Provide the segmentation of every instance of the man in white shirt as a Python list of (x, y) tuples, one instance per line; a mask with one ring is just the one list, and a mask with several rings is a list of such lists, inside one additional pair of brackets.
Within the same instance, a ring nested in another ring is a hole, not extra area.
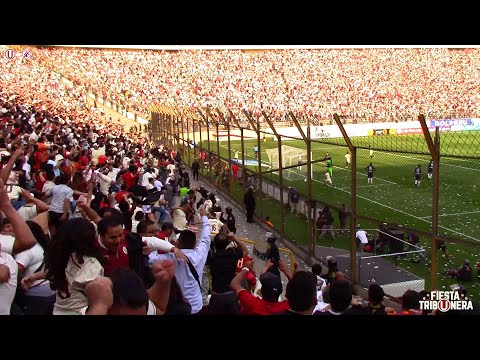
[(351, 156), (349, 152), (347, 150), (347, 153), (345, 155), (346, 163), (346, 167), (349, 167), (351, 163)]
[(143, 186), (147, 187), (149, 184), (149, 179), (153, 179), (155, 178), (153, 174), (152, 175), (152, 170), (149, 168), (147, 168), (142, 177), (141, 187), (142, 186)]
[(367, 245), (369, 241), (368, 239), (368, 235), (366, 231), (361, 229), (360, 224), (358, 224), (357, 227), (356, 235), (357, 243), (357, 250), (358, 250), (363, 253), (365, 245)]
[(156, 179), (155, 179), (153, 184), (155, 188), (159, 191), (161, 191), (163, 186), (162, 181), (161, 183), (160, 178), (158, 175)]
[(108, 170), (109, 169), (105, 169), (103, 172), (99, 171), (96, 172), (96, 177), (97, 181), (99, 184), (100, 192), (104, 195), (108, 196), (108, 193), (110, 186), (114, 181), (107, 175), (106, 174)]
[(168, 259), (176, 261), (176, 269), (175, 274), (177, 282), (185, 298), (191, 306), (193, 314), (199, 313), (203, 306), (201, 290), (202, 277), (211, 242), (211, 228), (204, 205), (201, 205), (199, 212), (202, 223), (202, 228), (200, 238), (197, 245), (196, 234), (188, 230), (183, 230), (176, 244), (189, 259), (189, 263), (193, 266), (197, 275), (198, 281), (193, 274), (187, 263), (175, 260), (174, 255), (170, 253), (157, 255), (153, 253), (149, 255), (150, 263), (154, 265), (155, 261)]
[(106, 175), (114, 181), (118, 180), (117, 179), (117, 176), (120, 171), (120, 169), (118, 168), (114, 168), (113, 164), (110, 163), (108, 166), (108, 173)]
[(175, 174), (174, 170), (177, 168), (175, 167), (174, 163), (170, 163), (166, 168), (169, 172), (169, 176), (172, 176), (172, 178)]
[(70, 180), (66, 174), (62, 174), (57, 180), (58, 185), (56, 185), (51, 189), (46, 192), (45, 196), (52, 196), (52, 200), (49, 208), (49, 212), (52, 226), (59, 226), (61, 222), (66, 220), (68, 216), (68, 212), (70, 208), (69, 205), (73, 200), (73, 190), (65, 184)]

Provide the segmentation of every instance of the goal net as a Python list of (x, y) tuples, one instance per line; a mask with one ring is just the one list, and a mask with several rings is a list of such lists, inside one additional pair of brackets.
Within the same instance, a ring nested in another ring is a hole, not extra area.
[[(282, 164), (282, 168), (291, 167), (283, 170), (283, 178), (293, 181), (302, 180), (306, 179), (307, 175), (307, 157), (306, 150), (304, 149), (286, 145), (282, 145), (281, 148)], [(268, 149), (266, 150), (269, 161), (270, 169), (279, 169), (279, 159), (278, 148), (274, 148), (272, 149)], [(279, 174), (279, 172), (275, 170), (274, 174)], [(300, 162), (303, 165), (299, 165)]]

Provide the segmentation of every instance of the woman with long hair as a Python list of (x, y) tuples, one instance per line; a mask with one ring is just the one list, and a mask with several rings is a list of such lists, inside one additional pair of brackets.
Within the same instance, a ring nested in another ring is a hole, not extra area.
[(51, 284), (51, 288), (56, 291), (56, 301), (54, 307), (53, 314), (78, 315), (81, 309), (88, 306), (88, 300), (84, 292), (86, 285), (90, 282), (104, 274), (102, 263), (103, 259), (100, 255), (97, 243), (97, 236), (95, 228), (92, 223), (85, 219), (81, 218), (75, 218), (67, 221), (61, 226), (57, 235), (52, 241), (49, 251), (46, 258), (46, 264), (47, 278)]

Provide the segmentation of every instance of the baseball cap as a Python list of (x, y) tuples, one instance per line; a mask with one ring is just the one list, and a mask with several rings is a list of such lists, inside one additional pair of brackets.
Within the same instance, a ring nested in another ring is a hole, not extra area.
[(272, 233), (271, 232), (267, 232), (266, 235), (267, 240), (271, 240), (274, 241), (276, 240), (276, 236)]
[(328, 260), (326, 261), (333, 264), (337, 263), (337, 261), (335, 257), (331, 256), (327, 256), (326, 260)]
[(262, 286), (262, 296), (270, 298), (278, 298), (281, 294), (283, 290), (282, 283), (280, 277), (270, 272), (265, 272), (267, 273), (262, 274), (259, 279)]

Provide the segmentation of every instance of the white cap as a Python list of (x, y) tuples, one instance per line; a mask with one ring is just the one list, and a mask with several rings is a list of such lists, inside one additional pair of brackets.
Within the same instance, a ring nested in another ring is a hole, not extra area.
[(61, 154), (57, 154), (55, 157), (55, 161), (58, 162), (60, 160), (64, 160), (64, 158)]

